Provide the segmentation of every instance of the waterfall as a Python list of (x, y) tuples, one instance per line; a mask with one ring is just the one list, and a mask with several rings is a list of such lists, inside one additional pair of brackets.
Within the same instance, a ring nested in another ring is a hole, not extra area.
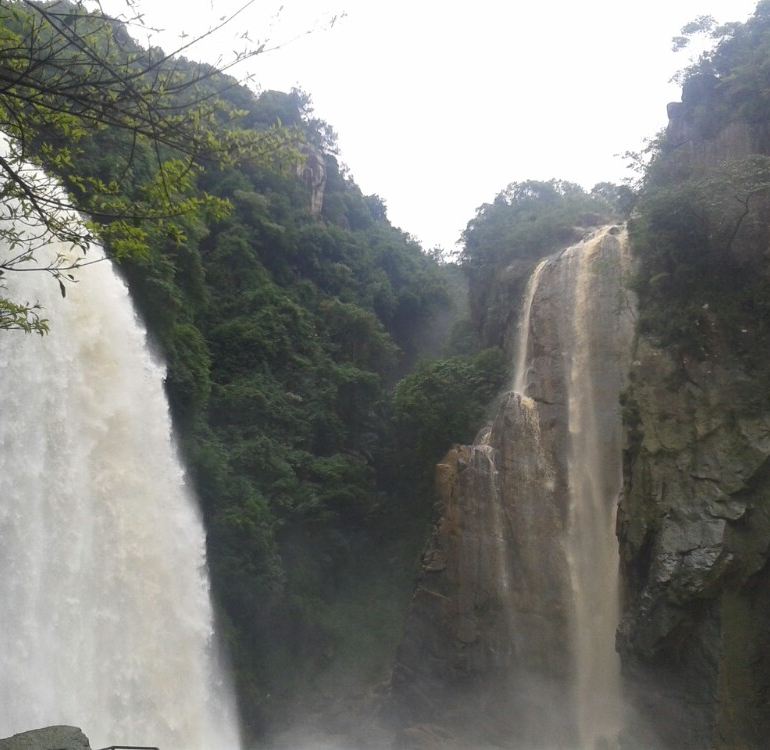
[[(56, 282), (43, 272), (6, 273), (4, 295), (15, 300), (39, 301), (51, 323), (51, 334), (42, 337), (13, 332), (0, 332), (0, 601), (0, 737), (52, 723), (82, 726), (95, 748), (116, 744), (159, 746), (163, 750), (234, 750), (240, 746), (232, 690), (216, 653), (201, 519), (174, 447), (168, 408), (163, 389), (164, 369), (148, 350), (146, 334), (133, 309), (126, 287), (107, 260), (78, 270), (63, 300)], [(51, 240), (38, 257), (72, 256), (73, 250)], [(100, 248), (91, 248), (88, 260), (103, 257)]]
[(617, 748), (624, 721), (615, 633), (618, 623), (618, 545), (615, 533), (615, 515), (621, 489), (622, 436), (620, 398), (629, 363), (633, 331), (634, 301), (624, 285), (629, 262), (627, 235), (622, 227), (604, 227), (577, 244), (538, 263), (522, 296), (514, 355), (513, 389), (502, 396), (494, 421), (480, 432), (474, 446), (455, 446), (437, 468), (441, 515), (428, 548), (390, 682), (397, 711), (414, 726), (441, 725), (459, 740), (453, 746), (510, 748), (514, 750), (610, 750)]
[[(538, 411), (541, 403), (567, 411), (560, 419), (550, 416), (551, 429), (566, 428), (562, 441), (556, 441), (565, 455), (552, 457), (553, 471), (562, 473), (566, 501), (560, 533), (550, 541), (562, 548), (569, 587), (565, 635), (571, 664), (569, 695), (574, 726), (570, 732), (581, 749), (590, 750), (614, 746), (623, 723), (619, 660), (614, 647), (619, 614), (618, 572), (619, 562), (615, 525), (617, 504), (622, 486), (622, 436), (619, 400), (628, 363), (633, 326), (633, 305), (624, 289), (624, 278), (629, 264), (626, 231), (608, 226), (564, 252), (540, 263), (529, 278), (521, 310), (514, 377), (515, 407), (524, 412)], [(542, 455), (542, 448), (527, 447), (525, 456)], [(541, 442), (534, 429), (528, 442)], [(544, 590), (534, 595), (548, 596)], [(521, 497), (517, 502), (532, 502)]]
[(527, 360), (532, 307), (535, 293), (538, 288), (543, 271), (548, 263), (547, 259), (542, 261), (536, 266), (527, 283), (520, 312), (514, 369), (513, 391), (522, 396), (526, 396), (527, 377), (528, 373)]
[(568, 371), (569, 481), (569, 524), (566, 544), (574, 602), (572, 633), (575, 667), (575, 708), (579, 736), (585, 748), (608, 747), (622, 727), (620, 664), (614, 645), (619, 616), (619, 553), (615, 529), (617, 505), (622, 487), (622, 433), (619, 407), (630, 348), (632, 321), (621, 293), (627, 258), (622, 253), (628, 244), (625, 235), (609, 247), (607, 232), (594, 238), (566, 261), (575, 264), (573, 334), (565, 350)]

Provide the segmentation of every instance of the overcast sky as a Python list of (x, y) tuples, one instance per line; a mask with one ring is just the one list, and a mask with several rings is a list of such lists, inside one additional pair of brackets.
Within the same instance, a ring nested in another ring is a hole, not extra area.
[[(601, 180), (619, 181), (626, 175), (622, 152), (638, 149), (666, 123), (666, 102), (678, 99), (678, 88), (669, 82), (673, 74), (688, 62), (688, 53), (671, 53), (671, 39), (686, 22), (703, 13), (722, 21), (745, 20), (757, 3), (753, 0), (544, 0), (522, 2), (512, 0), (286, 0), (282, 3), (260, 0), (220, 33), (189, 51), (190, 57), (212, 61), (249, 43), (239, 35), (246, 33), (253, 42), (267, 38), (283, 47), (256, 57), (239, 74), (253, 73), (260, 88), (286, 90), (298, 85), (311, 95), (317, 115), (328, 121), (338, 133), (341, 158), (365, 193), (377, 193), (386, 201), (391, 221), (423, 242), (426, 249), (438, 245), (450, 250), (476, 209), (512, 181), (558, 177), (590, 186)], [(168, 50), (179, 44), (180, 34), (196, 35), (245, 0), (139, 0), (147, 22), (166, 29), (153, 40)], [(102, 4), (110, 13), (125, 11), (126, 0), (108, 0)], [(345, 13), (329, 30), (324, 21)]]

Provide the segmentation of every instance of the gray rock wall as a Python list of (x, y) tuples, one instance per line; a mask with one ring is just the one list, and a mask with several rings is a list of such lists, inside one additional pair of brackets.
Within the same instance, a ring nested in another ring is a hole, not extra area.
[(630, 697), (637, 711), (636, 733), (643, 738), (651, 728), (663, 748), (761, 748), (770, 728), (770, 646), (768, 570), (770, 555), (770, 411), (767, 395), (768, 384), (756, 381), (731, 361), (728, 352), (699, 361), (680, 359), (642, 339), (637, 344), (627, 416), (633, 438), (626, 457), (626, 494), (621, 504), (618, 526), (626, 601), (619, 636)]
[[(625, 492), (618, 519), (624, 599), (618, 643), (621, 652), (627, 696), (632, 706), (627, 748), (686, 750), (766, 748), (770, 731), (770, 417), (770, 384), (741, 364), (731, 339), (742, 334), (711, 320), (709, 355), (696, 360), (660, 347), (644, 337), (637, 342), (624, 414), (630, 440), (625, 459)], [(705, 131), (694, 123), (710, 121), (702, 113), (719, 106), (712, 80), (704, 76), (685, 86), (682, 103), (670, 105), (667, 144), (656, 167), (670, 183), (717, 173), (733, 161), (768, 152), (767, 127), (763, 124), (721, 120), (717, 130)], [(767, 241), (759, 230), (744, 237), (748, 257), (761, 269)]]

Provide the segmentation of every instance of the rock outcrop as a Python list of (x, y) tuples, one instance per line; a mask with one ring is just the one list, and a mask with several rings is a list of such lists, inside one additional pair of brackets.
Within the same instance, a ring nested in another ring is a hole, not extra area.
[(770, 411), (766, 383), (759, 382), (733, 362), (728, 351), (699, 360), (679, 360), (642, 338), (637, 344), (627, 416), (633, 439), (626, 458), (626, 494), (620, 508), (619, 527), (626, 598), (619, 638), (630, 695), (638, 712), (637, 733), (644, 737), (645, 723), (656, 728), (653, 737), (665, 748), (760, 748), (770, 732), (770, 716), (766, 697), (770, 692), (770, 519)]
[(319, 218), (322, 212), (326, 183), (326, 165), (324, 155), (321, 150), (307, 144), (302, 150), (303, 160), (297, 167), (297, 174), (309, 190), (309, 210), (312, 217)]
[(687, 80), (683, 88), (681, 102), (670, 103), (667, 109), (669, 120), (666, 135), (664, 163), (660, 165), (671, 180), (683, 180), (703, 173), (731, 160), (736, 160), (765, 151), (770, 143), (768, 129), (764, 123), (752, 123), (739, 119), (729, 119), (709, 114), (729, 106), (723, 103), (714, 76), (700, 75)]
[(79, 728), (65, 725), (60, 725), (33, 730), (18, 734), (6, 739), (0, 739), (0, 750), (90, 750), (90, 745), (88, 739)]

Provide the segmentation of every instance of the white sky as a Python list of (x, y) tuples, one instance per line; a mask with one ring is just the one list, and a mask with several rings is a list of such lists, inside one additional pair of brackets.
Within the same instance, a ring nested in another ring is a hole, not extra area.
[[(365, 193), (376, 193), (386, 200), (391, 221), (430, 247), (440, 245), (450, 251), (475, 209), (513, 181), (559, 177), (590, 187), (601, 180), (619, 181), (626, 175), (622, 152), (639, 149), (645, 137), (653, 136), (666, 122), (666, 102), (678, 99), (678, 88), (668, 81), (688, 61), (687, 53), (672, 54), (670, 40), (686, 22), (701, 14), (712, 14), (719, 21), (746, 20), (757, 0), (457, 0), (286, 0), (276, 20), (279, 2), (259, 0), (220, 33), (191, 50), (187, 56), (214, 62), (218, 54), (228, 57), (247, 42), (235, 38), (247, 31), (251, 40), (294, 41), (251, 60), (238, 74), (253, 73), (260, 88), (288, 90), (298, 85), (311, 95), (317, 115), (329, 122), (338, 133), (341, 158)], [(243, 3), (232, 0), (139, 0), (147, 22), (167, 29), (152, 41), (169, 50), (179, 45), (179, 34), (198, 34), (227, 12)], [(303, 33), (342, 11), (346, 14), (332, 29)], [(124, 12), (126, 0), (102, 0), (107, 12)]]

